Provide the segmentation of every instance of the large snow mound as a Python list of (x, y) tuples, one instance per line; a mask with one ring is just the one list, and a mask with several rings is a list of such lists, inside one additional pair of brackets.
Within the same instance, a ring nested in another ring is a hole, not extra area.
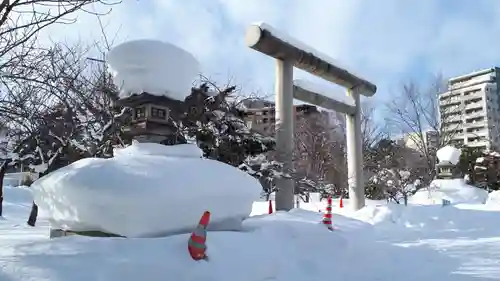
[(168, 43), (154, 40), (136, 40), (123, 43), (110, 50), (107, 56), (107, 61), (110, 67), (114, 77), (114, 82), (120, 89), (120, 97), (125, 98), (133, 94), (139, 94), (145, 92), (154, 95), (162, 95), (174, 99), (184, 101), (187, 96), (191, 93), (192, 82), (199, 73), (199, 63), (190, 53), (178, 47)]
[(448, 179), (450, 180), (441, 179), (432, 181), (429, 187), (421, 189), (409, 198), (409, 203), (425, 205), (436, 204), (442, 204), (443, 199), (447, 200), (454, 204), (463, 203), (475, 203), (484, 204), (488, 197), (487, 191), (470, 185), (467, 185), (463, 179)]
[[(218, 161), (188, 157), (180, 157), (179, 153), (168, 156), (172, 150), (179, 152), (179, 148), (153, 144), (136, 144), (120, 151), (119, 156), (109, 159), (88, 158), (80, 160), (47, 175), (36, 181), (32, 186), (34, 198), (41, 211), (41, 215), (47, 218), (54, 227), (76, 231), (84, 231), (97, 230), (129, 237), (152, 237), (191, 231), (195, 227), (204, 211), (211, 211), (211, 229), (220, 230), (238, 230), (241, 226), (241, 221), (250, 215), (254, 200), (258, 199), (262, 188), (258, 180), (238, 169)], [(192, 147), (184, 146), (186, 148), (192, 152)]]

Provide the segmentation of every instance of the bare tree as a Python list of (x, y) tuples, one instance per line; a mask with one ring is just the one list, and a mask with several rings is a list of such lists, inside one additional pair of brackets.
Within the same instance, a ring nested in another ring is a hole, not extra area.
[[(70, 46), (59, 43), (48, 49), (38, 49), (30, 55), (38, 60), (36, 64), (30, 64), (30, 69), (18, 77), (0, 77), (0, 81), (6, 89), (0, 100), (0, 117), (8, 130), (8, 137), (16, 156), (14, 161), (27, 161), (31, 169), (43, 175), (79, 159), (93, 156), (108, 157), (112, 155), (112, 146), (123, 143), (121, 126), (116, 125), (125, 113), (123, 110), (114, 111), (112, 106), (117, 97), (117, 90), (112, 83), (108, 73), (103, 70), (102, 66), (86, 59), (90, 47), (77, 44)], [(37, 207), (34, 202), (28, 225), (34, 225), (36, 220)]]
[[(99, 4), (110, 7), (104, 13), (110, 12), (111, 6), (122, 2), (119, 0), (22, 0), (2, 0), (0, 3), (0, 56), (3, 60), (0, 66), (1, 71), (4, 65), (22, 63), (18, 60), (28, 54), (31, 49), (35, 46), (35, 40), (40, 31), (49, 26), (55, 24), (70, 24), (76, 22), (76, 17), (71, 16), (76, 12), (81, 11), (89, 13), (98, 14), (85, 8), (92, 4)], [(16, 56), (10, 56), (10, 54), (17, 49)]]
[(381, 140), (387, 138), (388, 134), (387, 133), (388, 129), (380, 124), (380, 122), (376, 122), (375, 117), (375, 108), (372, 103), (368, 101), (364, 101), (361, 105), (361, 119), (362, 141), (363, 152), (364, 162), (366, 166), (370, 161), (370, 156), (369, 152), (371, 148)]
[[(316, 111), (308, 114), (303, 113), (297, 116), (294, 141), (295, 145), (294, 154), (295, 171), (294, 175), (297, 181), (297, 185), (306, 189), (311, 188), (322, 191), (328, 186), (328, 192), (332, 192), (337, 195), (344, 195), (347, 187), (347, 177), (345, 152), (345, 138), (343, 128), (340, 127), (343, 123), (341, 115), (336, 113), (324, 111)], [(315, 184), (310, 184), (311, 180)]]
[[(407, 144), (411, 143), (410, 147), (414, 148), (425, 160), (425, 165), (429, 172), (429, 179), (433, 178), (435, 172), (436, 156), (436, 150), (441, 147), (451, 143), (456, 134), (460, 133), (461, 127), (461, 117), (462, 109), (459, 101), (454, 97), (452, 92), (445, 93), (446, 89), (444, 81), (441, 76), (436, 76), (428, 86), (423, 88), (415, 83), (411, 82), (404, 84), (395, 99), (387, 105), (387, 121), (394, 131), (401, 132)], [(437, 134), (433, 139), (435, 143), (429, 141), (431, 132)], [(441, 122), (442, 118), (446, 122)]]
[(0, 218), (3, 214), (3, 182), (8, 165), (10, 161), (8, 160), (4, 160), (2, 164), (0, 166)]

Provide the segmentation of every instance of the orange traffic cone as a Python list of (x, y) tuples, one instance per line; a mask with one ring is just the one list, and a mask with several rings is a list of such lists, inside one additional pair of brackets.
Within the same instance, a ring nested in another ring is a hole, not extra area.
[(269, 200), (268, 210), (268, 214), (272, 214), (273, 212), (273, 207), (272, 202), (273, 201)]
[(197, 226), (190, 236), (188, 243), (188, 250), (191, 256), (194, 260), (198, 260), (207, 259), (206, 252), (207, 247), (206, 244), (206, 233), (207, 235), (206, 229), (208, 225), (210, 218), (210, 212), (206, 211), (202, 216)]
[(341, 208), (345, 207), (343, 205), (343, 199), (344, 198), (340, 197), (339, 207)]
[(323, 224), (331, 231), (333, 231), (332, 220), (332, 201), (331, 197), (328, 197), (327, 205), (325, 213), (323, 219)]

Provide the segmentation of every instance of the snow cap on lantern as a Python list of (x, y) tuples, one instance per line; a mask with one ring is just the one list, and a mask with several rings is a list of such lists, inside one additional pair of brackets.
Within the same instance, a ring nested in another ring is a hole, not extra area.
[(439, 162), (447, 162), (453, 165), (457, 165), (460, 159), (461, 154), (461, 150), (449, 145), (439, 149), (436, 154), (439, 160)]
[(120, 98), (126, 98), (134, 94), (148, 93), (152, 95), (167, 96), (172, 99), (183, 101), (191, 93), (192, 82), (199, 73), (199, 64), (195, 57), (188, 52), (172, 44), (155, 40), (136, 40), (123, 43), (110, 50), (107, 56), (107, 62), (110, 68), (114, 78), (114, 82), (120, 89)]

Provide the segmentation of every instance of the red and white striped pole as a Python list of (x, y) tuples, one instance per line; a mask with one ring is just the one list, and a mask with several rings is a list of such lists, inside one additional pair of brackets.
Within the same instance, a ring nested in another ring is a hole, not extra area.
[(327, 203), (326, 210), (324, 214), (323, 220), (323, 224), (331, 231), (333, 231), (332, 220), (332, 198), (330, 197), (328, 197)]

